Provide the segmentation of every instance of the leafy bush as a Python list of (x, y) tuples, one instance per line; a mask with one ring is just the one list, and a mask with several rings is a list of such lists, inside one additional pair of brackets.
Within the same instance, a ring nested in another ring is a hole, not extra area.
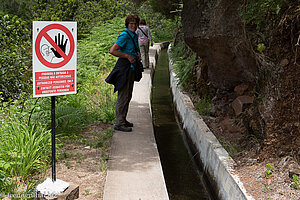
[(154, 11), (162, 13), (163, 15), (168, 17), (169, 18), (175, 17), (174, 16), (171, 11), (174, 11), (181, 8), (183, 3), (182, 2), (184, 1), (180, 0), (149, 0), (150, 3), (153, 8)]
[(5, 15), (0, 11), (0, 44), (1, 48), (0, 61), (0, 88), (1, 94), (4, 98), (4, 100), (8, 100), (10, 98), (18, 98), (20, 93), (23, 91), (27, 92), (30, 88), (31, 68), (31, 44), (29, 40), (30, 36), (30, 32), (26, 27), (26, 22), (16, 16), (9, 15)]
[(241, 13), (243, 21), (247, 24), (255, 25), (257, 29), (261, 29), (262, 25), (267, 23), (267, 20), (273, 18), (278, 15), (282, 8), (289, 0), (251, 0), (244, 4), (241, 8)]
[(33, 10), (33, 18), (37, 21), (72, 21), (75, 14), (77, 10), (82, 2), (82, 0), (36, 0), (34, 1)]
[(32, 6), (34, 5), (34, 1), (30, 0), (1, 0), (0, 9), (0, 10), (4, 11), (4, 13), (12, 15), (15, 15), (22, 19), (26, 21), (31, 19), (32, 17)]
[(99, 23), (104, 23), (109, 20), (117, 16), (121, 17), (125, 16), (132, 6), (132, 3), (129, 2), (125, 0), (117, 1), (105, 0), (101, 0), (99, 1), (88, 1), (85, 3), (81, 3), (74, 16), (73, 20), (78, 22), (79, 38), (83, 38), (81, 37), (88, 33), (89, 33), (92, 28), (93, 27)]
[(78, 39), (82, 38), (88, 34), (92, 28), (100, 22), (104, 23), (105, 22), (117, 16), (122, 17), (129, 11), (133, 4), (125, 0), (89, 0), (91, 1), (79, 0), (35, 0), (35, 3), (33, 7), (33, 14), (36, 21), (76, 21), (78, 24)]
[(141, 7), (137, 10), (137, 14), (138, 12), (140, 18), (144, 18), (146, 21), (151, 31), (152, 39), (153, 37), (154, 42), (169, 41), (173, 40), (173, 35), (172, 35), (175, 28), (177, 27), (180, 20), (180, 16), (178, 15), (174, 15), (172, 19), (166, 17), (166, 16), (159, 12), (155, 12), (152, 7), (148, 0), (141, 5)]

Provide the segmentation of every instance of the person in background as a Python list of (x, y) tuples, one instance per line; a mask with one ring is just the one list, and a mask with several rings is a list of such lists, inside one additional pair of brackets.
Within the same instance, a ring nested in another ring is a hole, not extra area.
[(153, 42), (149, 27), (145, 25), (147, 24), (146, 23), (145, 19), (141, 19), (140, 21), (140, 25), (136, 31), (136, 33), (138, 36), (139, 47), (141, 52), (142, 61), (144, 69), (145, 68), (149, 68), (149, 42), (151, 42), (151, 46), (153, 46)]
[(136, 69), (136, 62), (139, 58), (139, 54), (140, 50), (138, 48), (138, 37), (135, 32), (136, 32), (140, 20), (138, 16), (139, 15), (131, 14), (126, 17), (125, 24), (127, 29), (119, 35), (117, 40), (110, 50), (110, 54), (111, 54), (119, 58), (113, 70), (105, 80), (106, 82), (114, 85), (115, 87), (114, 92), (118, 90), (118, 95), (116, 104), (115, 121), (114, 129), (116, 130), (128, 132), (132, 131), (133, 123), (127, 121), (126, 119), (128, 111), (130, 101), (131, 101), (134, 83), (136, 76), (135, 77)]

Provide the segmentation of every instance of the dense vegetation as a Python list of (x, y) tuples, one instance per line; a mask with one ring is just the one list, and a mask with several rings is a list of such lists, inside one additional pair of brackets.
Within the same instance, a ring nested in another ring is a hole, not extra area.
[[(161, 13), (152, 13), (149, 1), (138, 5), (126, 0), (117, 1), (101, 0), (96, 1), (76, 0), (56, 0), (52, 1), (42, 0), (9, 0), (0, 5), (0, 46), (2, 54), (0, 56), (0, 166), (0, 191), (5, 194), (11, 194), (30, 193), (34, 191), (36, 184), (40, 182), (41, 174), (50, 166), (51, 156), (50, 109), (51, 105), (49, 97), (39, 98), (32, 98), (32, 86), (31, 33), (32, 21), (77, 21), (78, 26), (77, 57), (77, 80), (78, 94), (74, 95), (58, 96), (56, 100), (56, 116), (57, 148), (63, 145), (59, 138), (68, 137), (74, 137), (75, 133), (94, 121), (100, 121), (104, 123), (114, 123), (114, 106), (116, 98), (111, 86), (106, 84), (104, 80), (114, 65), (117, 59), (109, 54), (109, 49), (116, 39), (118, 34), (124, 29), (124, 17), (130, 13), (138, 13), (142, 17), (146, 18), (148, 24), (151, 28), (153, 37), (155, 42), (172, 39), (172, 29), (176, 26), (176, 21), (165, 18)], [(157, 25), (155, 21), (161, 21)]]

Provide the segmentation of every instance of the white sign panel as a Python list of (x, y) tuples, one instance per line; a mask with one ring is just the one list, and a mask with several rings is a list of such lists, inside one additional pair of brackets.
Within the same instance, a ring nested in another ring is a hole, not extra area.
[(62, 22), (40, 21), (34, 21), (33, 24), (33, 65), (33, 97), (58, 96), (56, 95), (77, 94), (76, 80), (77, 50), (77, 22)]

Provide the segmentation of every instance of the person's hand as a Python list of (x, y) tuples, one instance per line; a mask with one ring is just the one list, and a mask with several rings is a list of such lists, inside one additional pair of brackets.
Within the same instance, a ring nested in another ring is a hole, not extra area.
[(135, 58), (130, 55), (128, 55), (128, 61), (129, 59), (130, 63), (134, 63), (136, 61)]
[[(65, 53), (66, 47), (66, 45), (68, 40), (67, 38), (65, 42), (63, 45), (64, 36), (63, 34), (60, 42), (60, 33), (58, 33), (58, 42), (57, 40), (57, 36), (55, 36), (55, 42), (61, 50)], [(61, 55), (52, 47), (51, 49), (56, 57), (59, 58), (60, 58), (63, 56)]]

